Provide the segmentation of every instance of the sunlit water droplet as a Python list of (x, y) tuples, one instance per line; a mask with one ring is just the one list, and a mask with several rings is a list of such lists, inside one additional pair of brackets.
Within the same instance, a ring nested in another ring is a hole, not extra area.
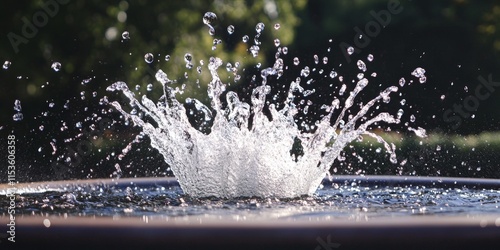
[(409, 131), (413, 131), (417, 136), (422, 137), (427, 137), (426, 130), (420, 127), (416, 128), (417, 129), (409, 127), (408, 128)]
[(151, 64), (153, 62), (154, 58), (153, 54), (152, 53), (148, 53), (144, 55), (144, 59), (146, 63)]
[(211, 12), (206, 12), (203, 17), (203, 23), (207, 25), (209, 28), (209, 34), (213, 36), (214, 34), (215, 36), (215, 30), (213, 26), (212, 25), (217, 19), (217, 17), (215, 13)]
[(250, 51), (253, 57), (257, 57), (260, 49), (260, 47), (256, 45), (254, 45), (250, 47)]
[(211, 12), (206, 12), (203, 17), (203, 23), (206, 24), (211, 24), (217, 19), (217, 15), (215, 13)]
[(62, 65), (60, 64), (62, 63), (57, 62), (53, 62), (55, 63), (52, 63), (51, 67), (53, 70), (57, 72), (60, 71)]
[(229, 25), (227, 28), (228, 35), (229, 33), (230, 35), (234, 33), (235, 29), (236, 28), (232, 25)]
[(5, 61), (2, 67), (5, 71), (7, 69), (11, 66), (11, 62), (9, 61)]
[(404, 111), (401, 109), (399, 109), (397, 113), (397, 119), (401, 119), (402, 115), (403, 117)]
[(339, 91), (339, 95), (342, 96), (343, 96), (347, 87), (346, 84), (342, 84), (342, 85)]
[(358, 68), (362, 71), (365, 72), (367, 69), (366, 65), (362, 60), (358, 60), (357, 63)]
[(303, 67), (305, 68), (301, 70), (301, 76), (306, 77), (308, 77), (310, 73), (310, 69), (307, 65), (306, 67)]
[(23, 120), (23, 114), (21, 113), (22, 109), (21, 105), (21, 101), (16, 99), (14, 102), (14, 111), (16, 111), (16, 112), (13, 116), (13, 120), (15, 121), (19, 121)]
[(352, 55), (354, 52), (354, 48), (352, 47), (348, 47), (347, 49), (347, 53), (350, 55)]
[(186, 53), (184, 56), (184, 59), (186, 63), (187, 63), (191, 62), (193, 58), (191, 54), (190, 53)]
[(280, 45), (280, 40), (278, 39), (274, 39), (274, 43), (275, 47), (279, 47)]
[(122, 39), (127, 40), (131, 39), (130, 38), (130, 35), (128, 31), (124, 31), (122, 34)]
[(21, 102), (21, 101), (16, 99), (14, 102), (14, 110), (18, 112), (21, 112), (22, 111)]
[(281, 24), (277, 23), (274, 25), (274, 29), (277, 30), (279, 30), (281, 26), (279, 25)]
[(404, 78), (400, 78), (399, 83), (399, 84), (402, 88), (404, 86), (406, 82)]
[(300, 63), (299, 58), (295, 57), (293, 60), (293, 64), (295, 65), (299, 65)]
[(411, 74), (416, 77), (419, 78), (424, 77), (425, 75), (425, 71), (426, 73), (425, 69), (421, 68), (422, 67), (417, 67)]
[(165, 61), (169, 61), (170, 59), (170, 55), (166, 55), (165, 57)]
[(247, 43), (249, 39), (249, 36), (248, 35), (244, 35), (242, 38), (242, 41), (245, 43)]
[(22, 113), (17, 113), (13, 115), (13, 120), (16, 121), (22, 121), (24, 117)]
[(262, 33), (262, 31), (263, 31), (265, 27), (264, 23), (258, 23), (255, 28), (256, 32), (258, 33)]

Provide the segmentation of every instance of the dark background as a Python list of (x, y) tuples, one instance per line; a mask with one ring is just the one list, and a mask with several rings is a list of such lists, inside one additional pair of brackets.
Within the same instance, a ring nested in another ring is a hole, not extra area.
[[(130, 88), (139, 85), (139, 91), (155, 100), (162, 94), (152, 74), (161, 68), (180, 85), (185, 83), (188, 91), (179, 98), (193, 96), (207, 103), (206, 90), (209, 78), (205, 63), (204, 73), (196, 77), (195, 70), (189, 71), (190, 79), (185, 79), (183, 55), (187, 52), (192, 54), (197, 65), (202, 58), (206, 63), (213, 54), (226, 61), (238, 61), (249, 70), (241, 71), (242, 79), (228, 87), (238, 91), (243, 98), (248, 97), (249, 89), (259, 83), (251, 80), (253, 75), (260, 75), (253, 65), (260, 60), (265, 68), (274, 63), (274, 39), (278, 37), (290, 52), (282, 58), (290, 68), (281, 79), (271, 79), (274, 93), (286, 89), (305, 65), (314, 66), (313, 55), (328, 56), (329, 64), (315, 66), (328, 72), (334, 68), (347, 79), (354, 79), (358, 72), (355, 62), (372, 54), (376, 60), (368, 64), (369, 72), (377, 72), (377, 76), (357, 99), (366, 102), (387, 86), (396, 85), (401, 77), (416, 80), (410, 74), (417, 66), (426, 69), (427, 83), (421, 84), (416, 82), (403, 88), (388, 105), (382, 105), (381, 109), (395, 113), (400, 107), (399, 100), (406, 99), (404, 121), (412, 114), (417, 118), (416, 125), (426, 128), (431, 135), (439, 135), (451, 151), (442, 151), (436, 157), (433, 143), (423, 143), (430, 148), (426, 158), (410, 162), (403, 174), (497, 177), (497, 148), (492, 145), (500, 123), (500, 91), (494, 90), (488, 98), (479, 101), (479, 107), (460, 119), (460, 124), (444, 119), (445, 112), (464, 102), (480, 84), (479, 77), (500, 82), (499, 66), (500, 38), (497, 25), (500, 21), (500, 1), (400, 1), (402, 13), (391, 15), (391, 21), (373, 37), (365, 48), (356, 51), (349, 63), (339, 45), (344, 42), (352, 45), (357, 37), (356, 27), (365, 32), (366, 24), (375, 20), (371, 12), (387, 11), (389, 1), (243, 1), (96, 1), (5, 1), (0, 16), (0, 62), (9, 61), (13, 64), (6, 70), (0, 69), (0, 155), (5, 155), (7, 135), (13, 134), (17, 137), (18, 179), (24, 181), (121, 176), (162, 176), (170, 174), (161, 156), (149, 147), (147, 137), (132, 145), (132, 152), (119, 159), (122, 149), (136, 137), (140, 130), (124, 124), (110, 106), (99, 101), (105, 96), (112, 100), (120, 100), (125, 107), (127, 102), (118, 94), (106, 92), (106, 87), (119, 80), (127, 82)], [(320, 93), (339, 91), (339, 81), (319, 76), (317, 71), (310, 76), (316, 80), (306, 87), (319, 90), (308, 98), (314, 102), (308, 115), (300, 115), (297, 119), (312, 122), (323, 114), (318, 107), (332, 101)], [(396, 174), (400, 171), (389, 163), (386, 155), (382, 154), (376, 168), (368, 164), (340, 163), (340, 173), (348, 173)], [(259, 56), (256, 60), (246, 51), (251, 44), (241, 43), (241, 37), (246, 34), (253, 40), (257, 22), (266, 24)], [(211, 51), (212, 39), (201, 19), (208, 10), (219, 15), (215, 25), (218, 38), (224, 41), (215, 51)], [(390, 126), (411, 143), (403, 144), (402, 157), (421, 152), (414, 144), (418, 144), (403, 124)], [(18, 122), (12, 121), (14, 100), (21, 100), (24, 119)], [(453, 143), (451, 139), (466, 136), (487, 144), (477, 146)], [(26, 38), (26, 21), (43, 23)], [(15, 48), (9, 39), (13, 33), (26, 39)], [(156, 60), (151, 64), (144, 63), (144, 54), (151, 52)], [(99, 129), (98, 122), (109, 119), (117, 122)], [(464, 171), (444, 169), (445, 165), (464, 166)], [(225, 28), (232, 23), (236, 28), (235, 34), (228, 35)], [(57, 72), (51, 69), (52, 62), (61, 62), (62, 68)], [(130, 31), (130, 40), (121, 40), (121, 32)], [(294, 57), (301, 58), (299, 67), (291, 64)], [(76, 152), (81, 145), (88, 146), (84, 154)], [(432, 167), (420, 162), (438, 160)], [(4, 180), (6, 167), (2, 166), (0, 179)], [(147, 92), (146, 85), (154, 84), (153, 91)], [(272, 28), (275, 23), (281, 23), (279, 31)], [(478, 136), (491, 131), (491, 138)], [(164, 55), (171, 55), (172, 59), (166, 63)], [(123, 173), (115, 173), (117, 163)], [(200, 78), (200, 89), (193, 81)], [(54, 167), (55, 162), (62, 163), (61, 167)], [(484, 166), (478, 175), (477, 166)], [(334, 82), (334, 88), (325, 87)], [(455, 112), (449, 116), (460, 117)], [(35, 19), (43, 15), (49, 18)]]

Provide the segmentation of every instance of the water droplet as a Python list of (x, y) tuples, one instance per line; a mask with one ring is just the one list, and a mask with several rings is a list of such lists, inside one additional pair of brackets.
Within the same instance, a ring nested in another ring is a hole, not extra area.
[(144, 55), (144, 58), (145, 62), (149, 64), (153, 62), (154, 58), (154, 57), (152, 53), (148, 53)]
[(438, 145), (437, 144), (436, 151), (441, 151), (441, 147), (442, 146)]
[(418, 137), (427, 137), (426, 130), (420, 127), (416, 128), (417, 129), (409, 127), (408, 129), (409, 131), (413, 131)]
[(336, 77), (338, 76), (336, 75), (338, 75), (336, 71), (332, 70), (329, 75), (331, 79), (332, 77), (332, 79)]
[(402, 99), (400, 102), (400, 103), (403, 107), (406, 103), (406, 99)]
[(244, 35), (242, 38), (242, 41), (245, 43), (247, 43), (249, 39), (249, 36), (248, 35)]
[(328, 62), (328, 57), (323, 57), (323, 64), (327, 64)]
[(257, 57), (258, 55), (258, 53), (260, 49), (260, 47), (256, 45), (254, 45), (250, 47), (250, 51), (253, 57)]
[(347, 49), (347, 53), (350, 55), (352, 55), (354, 52), (354, 48), (352, 47), (348, 47)]
[(23, 120), (23, 114), (21, 113), (17, 113), (13, 115), (13, 120), (15, 121), (19, 121)]
[(304, 77), (308, 77), (310, 73), (310, 70), (308, 66), (306, 66), (303, 70), (302, 68), (300, 75)]
[(445, 99), (445, 95), (441, 95), (440, 99), (443, 100)]
[[(160, 82), (163, 85), (167, 84), (172, 82), (168, 77), (166, 73), (164, 71), (160, 70), (159, 69), (155, 75), (156, 80)], [(140, 86), (138, 84), (136, 87), (136, 90), (138, 90)]]
[(419, 82), (421, 83), (425, 83), (426, 82), (426, 78), (427, 77), (423, 76), (419, 78)]
[(287, 47), (283, 47), (282, 50), (282, 51), (285, 56), (288, 52), (288, 48)]
[(153, 83), (152, 85), (151, 83), (147, 85), (147, 91), (152, 91), (153, 89)]
[(410, 121), (413, 122), (415, 122), (416, 119), (414, 115), (411, 115), (410, 117)]
[(16, 99), (14, 102), (14, 109), (15, 111), (20, 112), (22, 111), (21, 103), (22, 102)]
[(5, 71), (7, 69), (11, 66), (11, 62), (9, 61), (5, 61), (2, 67)]
[(319, 57), (316, 55), (313, 56), (314, 60), (314, 63), (317, 64), (319, 63)]
[(83, 85), (88, 84), (92, 79), (93, 78), (89, 78), (87, 79), (83, 79), (81, 83)]
[(188, 63), (192, 61), (192, 59), (193, 59), (191, 54), (190, 53), (186, 53), (184, 56), (184, 59), (186, 63)]
[(362, 71), (365, 72), (367, 70), (366, 65), (362, 60), (358, 60), (357, 63), (358, 68)]
[(232, 25), (229, 25), (227, 28), (228, 35), (229, 33), (230, 35), (234, 33), (235, 29), (236, 28)]
[(255, 29), (257, 33), (260, 33), (264, 30), (265, 26), (262, 22), (261, 22), (257, 24), (255, 28)]
[(426, 71), (424, 71), (426, 70), (420, 67), (417, 67), (411, 74), (416, 77), (419, 78), (426, 76), (424, 75)]
[(372, 60), (373, 62), (374, 56), (371, 54), (370, 54), (367, 56), (367, 60), (371, 62)]
[(169, 61), (170, 59), (170, 55), (166, 55), (165, 57), (165, 61)]
[(44, 125), (40, 125), (39, 128), (40, 131), (43, 131), (44, 129)]
[(399, 83), (399, 84), (402, 88), (404, 86), (406, 82), (404, 78), (400, 78)]
[(339, 91), (339, 95), (342, 96), (344, 94), (347, 87), (346, 84), (342, 84), (342, 85)]
[(278, 23), (277, 22), (274, 26), (275, 31), (276, 30), (279, 30), (280, 28), (280, 24)]
[(280, 46), (280, 40), (278, 39), (274, 39), (274, 44), (276, 47)]
[(130, 35), (128, 31), (124, 31), (122, 34), (122, 38), (125, 40), (129, 40), (130, 39)]
[(299, 65), (300, 63), (299, 58), (295, 57), (293, 60), (293, 64), (295, 65)]
[(203, 17), (203, 23), (208, 25), (213, 23), (217, 18), (216, 14), (212, 12), (206, 12)]
[(401, 119), (402, 115), (403, 117), (404, 111), (401, 109), (399, 109), (397, 113), (397, 119)]
[(57, 72), (60, 71), (61, 67), (61, 63), (57, 62), (53, 62), (55, 63), (52, 63), (51, 67), (53, 70)]

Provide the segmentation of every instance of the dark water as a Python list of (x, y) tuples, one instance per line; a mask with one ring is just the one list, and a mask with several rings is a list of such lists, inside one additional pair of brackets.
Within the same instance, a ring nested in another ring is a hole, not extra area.
[[(356, 219), (364, 218), (430, 215), (472, 215), (500, 213), (500, 188), (486, 185), (461, 185), (453, 181), (451, 186), (441, 182), (404, 183), (351, 180), (347, 179), (324, 183), (324, 187), (317, 191), (313, 196), (290, 199), (263, 198), (220, 199), (215, 197), (199, 199), (186, 196), (175, 182), (160, 181), (147, 183), (123, 182), (117, 185), (101, 184), (72, 185), (29, 188), (19, 188), (16, 197), (16, 215), (87, 216), (139, 217), (144, 216), (175, 218), (196, 217), (231, 218), (236, 220), (258, 218), (307, 219), (349, 218)], [(0, 190), (0, 214), (7, 215), (9, 200), (5, 195), (5, 190)]]

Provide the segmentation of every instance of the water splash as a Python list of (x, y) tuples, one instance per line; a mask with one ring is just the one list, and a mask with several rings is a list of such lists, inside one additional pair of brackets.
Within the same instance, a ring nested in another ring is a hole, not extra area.
[[(207, 66), (212, 78), (208, 86), (208, 96), (211, 101), (210, 108), (194, 98), (186, 98), (186, 103), (192, 104), (198, 112), (202, 113), (206, 122), (212, 124), (210, 133), (203, 133), (190, 124), (185, 106), (175, 98), (179, 90), (169, 86), (173, 81), (160, 69), (156, 74), (156, 80), (162, 84), (163, 96), (156, 103), (144, 95), (138, 100), (124, 81), (116, 82), (107, 88), (108, 91), (121, 91), (130, 101), (131, 106), (144, 112), (144, 117), (124, 110), (117, 101), (111, 103), (125, 118), (142, 128), (144, 134), (149, 136), (152, 146), (160, 152), (178, 180), (184, 192), (194, 197), (270, 197), (295, 197), (314, 193), (334, 162), (340, 155), (345, 146), (364, 135), (372, 137), (382, 144), (389, 156), (391, 162), (396, 163), (395, 145), (387, 142), (379, 135), (369, 131), (370, 126), (382, 122), (389, 123), (400, 123), (401, 114), (396, 117), (386, 112), (367, 115), (371, 108), (380, 102), (389, 103), (391, 94), (398, 91), (398, 86), (389, 86), (373, 99), (361, 106), (357, 114), (345, 116), (355, 103), (355, 98), (370, 82), (362, 73), (358, 74), (358, 80), (343, 104), (338, 98), (334, 98), (330, 105), (322, 105), (328, 113), (315, 123), (316, 131), (301, 131), (295, 119), (300, 110), (294, 102), (297, 93), (304, 95), (308, 94), (300, 84), (300, 77), (291, 82), (285, 101), (279, 105), (267, 103), (267, 95), (272, 91), (267, 81), (270, 76), (281, 76), (285, 68), (280, 52), (287, 54), (288, 48), (279, 48), (274, 65), (261, 70), (262, 83), (252, 90), (250, 104), (239, 99), (238, 94), (232, 91), (226, 91), (226, 85), (219, 76), (218, 70), (224, 63), (220, 58), (211, 57)], [(249, 51), (254, 58), (259, 55), (258, 39), (264, 29), (264, 24), (259, 23), (256, 27), (255, 45), (250, 46)], [(214, 13), (208, 12), (203, 18), (203, 22), (210, 28), (210, 35), (215, 35), (211, 24), (216, 18)], [(425, 70), (418, 68), (412, 74), (421, 80), (424, 76)], [(368, 66), (360, 59), (356, 65), (361, 72), (365, 72)], [(299, 74), (305, 78), (309, 76), (311, 69), (306, 65)], [(418, 136), (425, 136), (425, 129), (412, 129)], [(187, 53), (184, 58), (188, 66), (193, 58)], [(343, 94), (347, 87), (344, 83), (339, 94)], [(329, 76), (335, 78), (338, 74), (333, 70)], [(227, 102), (226, 107), (220, 99), (224, 97)], [(294, 152), (293, 148), (300, 148), (300, 153)], [(270, 115), (264, 113), (266, 105)], [(374, 56), (369, 56), (368, 61), (372, 61)], [(340, 114), (333, 118), (334, 112)], [(350, 55), (355, 52), (348, 49)], [(248, 41), (246, 34), (243, 41)]]

